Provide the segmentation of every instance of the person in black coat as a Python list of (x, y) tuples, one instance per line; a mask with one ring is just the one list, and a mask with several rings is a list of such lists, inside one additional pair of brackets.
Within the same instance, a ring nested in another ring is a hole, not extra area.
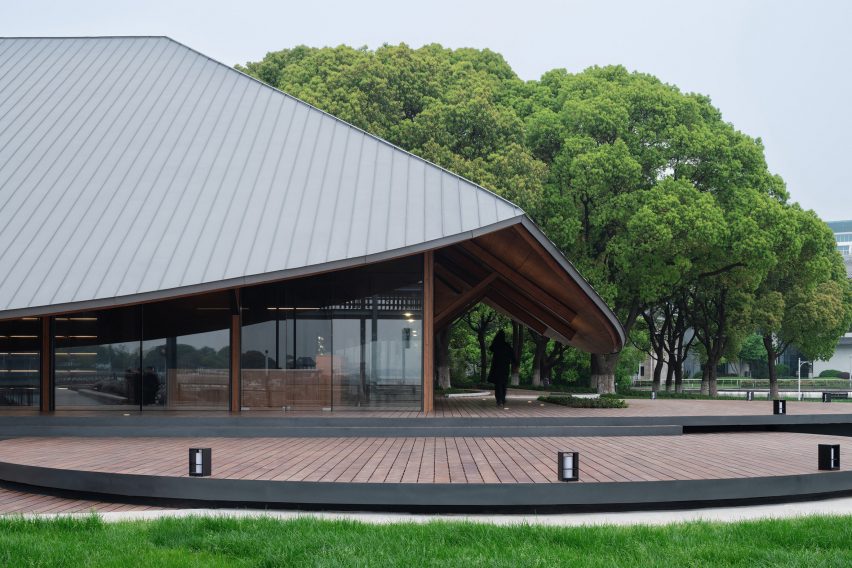
[(495, 395), (497, 406), (501, 408), (505, 406), (507, 387), (512, 366), (515, 362), (514, 352), (506, 339), (504, 330), (500, 330), (495, 336), (490, 346), (492, 357), (491, 367), (488, 378), (495, 386)]

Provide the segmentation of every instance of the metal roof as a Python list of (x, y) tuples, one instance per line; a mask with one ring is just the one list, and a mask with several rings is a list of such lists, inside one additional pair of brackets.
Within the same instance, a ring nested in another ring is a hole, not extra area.
[(116, 297), (140, 297), (250, 282), (271, 274), (292, 275), (409, 253), (522, 221), (524, 212), (499, 196), (166, 37), (105, 37), (101, 38), (0, 38), (0, 267), (0, 316), (46, 306), (107, 305)]

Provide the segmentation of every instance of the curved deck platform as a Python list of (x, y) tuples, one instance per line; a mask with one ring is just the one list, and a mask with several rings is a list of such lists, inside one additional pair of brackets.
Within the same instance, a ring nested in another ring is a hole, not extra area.
[[(580, 437), (494, 437), (250, 438), (24, 438), (0, 441), (0, 480), (39, 488), (72, 492), (81, 497), (165, 504), (178, 503), (207, 506), (255, 506), (279, 508), (433, 511), (563, 511), (671, 508), (810, 499), (852, 493), (852, 470), (847, 467), (829, 473), (817, 470), (817, 443), (840, 443), (842, 455), (852, 455), (852, 440), (844, 437), (791, 433), (727, 433), (680, 436)], [(187, 477), (187, 448), (200, 446), (213, 448), (213, 476), (207, 479)], [(580, 482), (557, 482), (555, 469), (556, 453), (561, 450), (580, 451)]]

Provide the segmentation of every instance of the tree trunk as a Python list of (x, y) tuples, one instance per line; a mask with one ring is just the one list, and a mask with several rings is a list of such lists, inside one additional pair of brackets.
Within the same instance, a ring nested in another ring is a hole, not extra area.
[(450, 360), (449, 352), (450, 338), (450, 325), (435, 334), (436, 365), (437, 379), (438, 386), (442, 389), (447, 389), (451, 388)]
[(665, 391), (670, 393), (672, 385), (672, 381), (674, 374), (675, 369), (677, 366), (677, 362), (670, 360), (668, 363), (666, 375), (665, 386)]
[(481, 330), (477, 333), (480, 352), (480, 383), (483, 384), (487, 383), (487, 376), (488, 372), (487, 365), (487, 347), (485, 329), (479, 329)]
[(542, 383), (542, 363), (545, 353), (548, 340), (547, 337), (537, 335), (533, 335), (535, 346), (534, 356), (532, 364), (532, 386), (536, 387), (540, 387)]
[(659, 392), (660, 388), (662, 373), (664, 362), (661, 350), (655, 353), (656, 357), (653, 374), (652, 387), (652, 392)]
[(709, 368), (709, 395), (713, 397), (717, 397), (717, 372), (718, 360)]
[(511, 369), (511, 385), (518, 386), (520, 382), (519, 374), (522, 352), (523, 354), (523, 326), (516, 322), (512, 323), (513, 330), (512, 341), (512, 345), (515, 361)]
[(679, 393), (683, 393), (683, 369), (682, 364), (679, 364), (674, 367), (675, 379), (675, 392)]
[(763, 335), (763, 342), (767, 352), (767, 362), (769, 382), (769, 398), (772, 400), (779, 398), (779, 393), (777, 376), (776, 363), (777, 354), (775, 352), (773, 339), (771, 335)]
[(702, 369), (702, 376), (700, 390), (701, 395), (709, 395), (709, 370), (711, 363), (709, 362), (705, 363)]
[(615, 373), (619, 358), (619, 354), (591, 354), (591, 384), (599, 394), (614, 393), (616, 388)]

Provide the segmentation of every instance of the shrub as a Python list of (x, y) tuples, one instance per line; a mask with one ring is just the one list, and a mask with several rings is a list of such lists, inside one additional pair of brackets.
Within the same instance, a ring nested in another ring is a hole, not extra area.
[(822, 371), (819, 375), (820, 378), (838, 378), (848, 380), (849, 378), (849, 373), (836, 370), (832, 370), (830, 369)]
[(537, 399), (540, 401), (575, 408), (626, 408), (628, 405), (624, 400), (614, 395), (603, 395), (599, 398), (588, 398), (576, 397), (568, 395), (552, 395), (548, 396), (542, 396)]
[(517, 386), (509, 385), (510, 390), (513, 388), (527, 390), (533, 390), (553, 392), (593, 394), (597, 391), (591, 387), (570, 385), (556, 383), (548, 385), (535, 386), (528, 384), (522, 384)]
[[(662, 391), (657, 391), (657, 399), (706, 399), (719, 398), (717, 397), (712, 397), (695, 392), (685, 392), (681, 393)], [(631, 390), (627, 390), (619, 391), (619, 395), (628, 398), (650, 398), (651, 394), (651, 391), (641, 390)]]

